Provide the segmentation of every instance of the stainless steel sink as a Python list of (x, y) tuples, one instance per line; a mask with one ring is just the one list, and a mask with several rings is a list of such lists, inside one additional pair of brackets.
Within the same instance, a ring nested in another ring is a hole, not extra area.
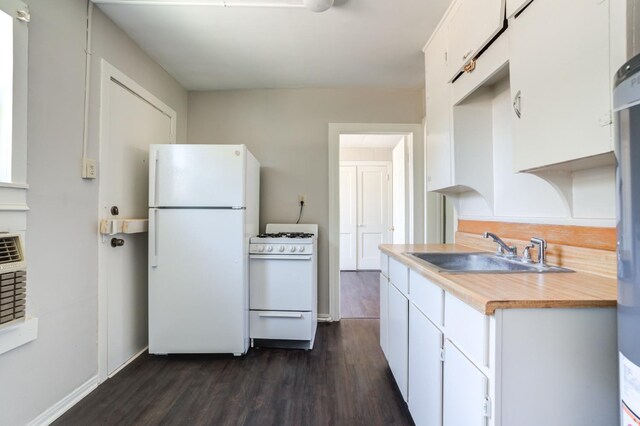
[(512, 260), (503, 257), (499, 257), (491, 253), (481, 252), (475, 253), (406, 253), (425, 265), (436, 269), (440, 272), (453, 273), (552, 273), (575, 272), (573, 270), (555, 266), (544, 266), (532, 263), (525, 263), (517, 258)]

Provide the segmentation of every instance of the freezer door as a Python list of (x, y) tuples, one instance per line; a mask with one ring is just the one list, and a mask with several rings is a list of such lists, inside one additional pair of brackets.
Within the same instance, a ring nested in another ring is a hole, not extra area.
[(155, 354), (178, 353), (245, 353), (248, 347), (248, 253), (243, 228), (246, 213), (241, 210), (190, 209), (149, 209), (149, 352)]
[(149, 207), (245, 207), (246, 166), (247, 154), (246, 146), (242, 145), (150, 145)]

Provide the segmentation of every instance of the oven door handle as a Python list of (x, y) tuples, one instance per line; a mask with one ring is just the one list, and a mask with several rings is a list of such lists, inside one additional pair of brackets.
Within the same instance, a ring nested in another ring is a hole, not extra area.
[(272, 318), (301, 318), (304, 316), (300, 313), (294, 313), (276, 312), (273, 312), (269, 313), (259, 313), (258, 315), (259, 317)]
[(252, 254), (249, 259), (260, 259), (260, 260), (264, 259), (275, 260), (311, 260), (313, 256), (309, 255), (260, 255)]

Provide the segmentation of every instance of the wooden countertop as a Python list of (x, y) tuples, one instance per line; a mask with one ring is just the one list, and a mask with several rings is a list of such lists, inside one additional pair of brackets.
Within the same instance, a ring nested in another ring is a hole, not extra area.
[(537, 274), (533, 273), (501, 274), (462, 274), (440, 273), (435, 268), (430, 268), (404, 253), (409, 252), (476, 252), (480, 250), (456, 244), (431, 244), (427, 245), (380, 245), (381, 251), (411, 268), (448, 292), (486, 315), (492, 315), (496, 309), (537, 308), (576, 308), (615, 307), (617, 302), (617, 283), (615, 279), (583, 272)]

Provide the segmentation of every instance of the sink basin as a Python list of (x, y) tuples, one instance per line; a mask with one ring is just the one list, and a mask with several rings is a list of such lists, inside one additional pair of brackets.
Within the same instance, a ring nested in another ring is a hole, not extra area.
[(537, 264), (527, 263), (523, 263), (519, 258), (513, 260), (497, 256), (493, 254), (484, 252), (476, 253), (406, 253), (425, 265), (436, 269), (440, 272), (453, 273), (554, 273), (573, 272), (572, 270), (560, 267), (552, 266), (541, 266)]

